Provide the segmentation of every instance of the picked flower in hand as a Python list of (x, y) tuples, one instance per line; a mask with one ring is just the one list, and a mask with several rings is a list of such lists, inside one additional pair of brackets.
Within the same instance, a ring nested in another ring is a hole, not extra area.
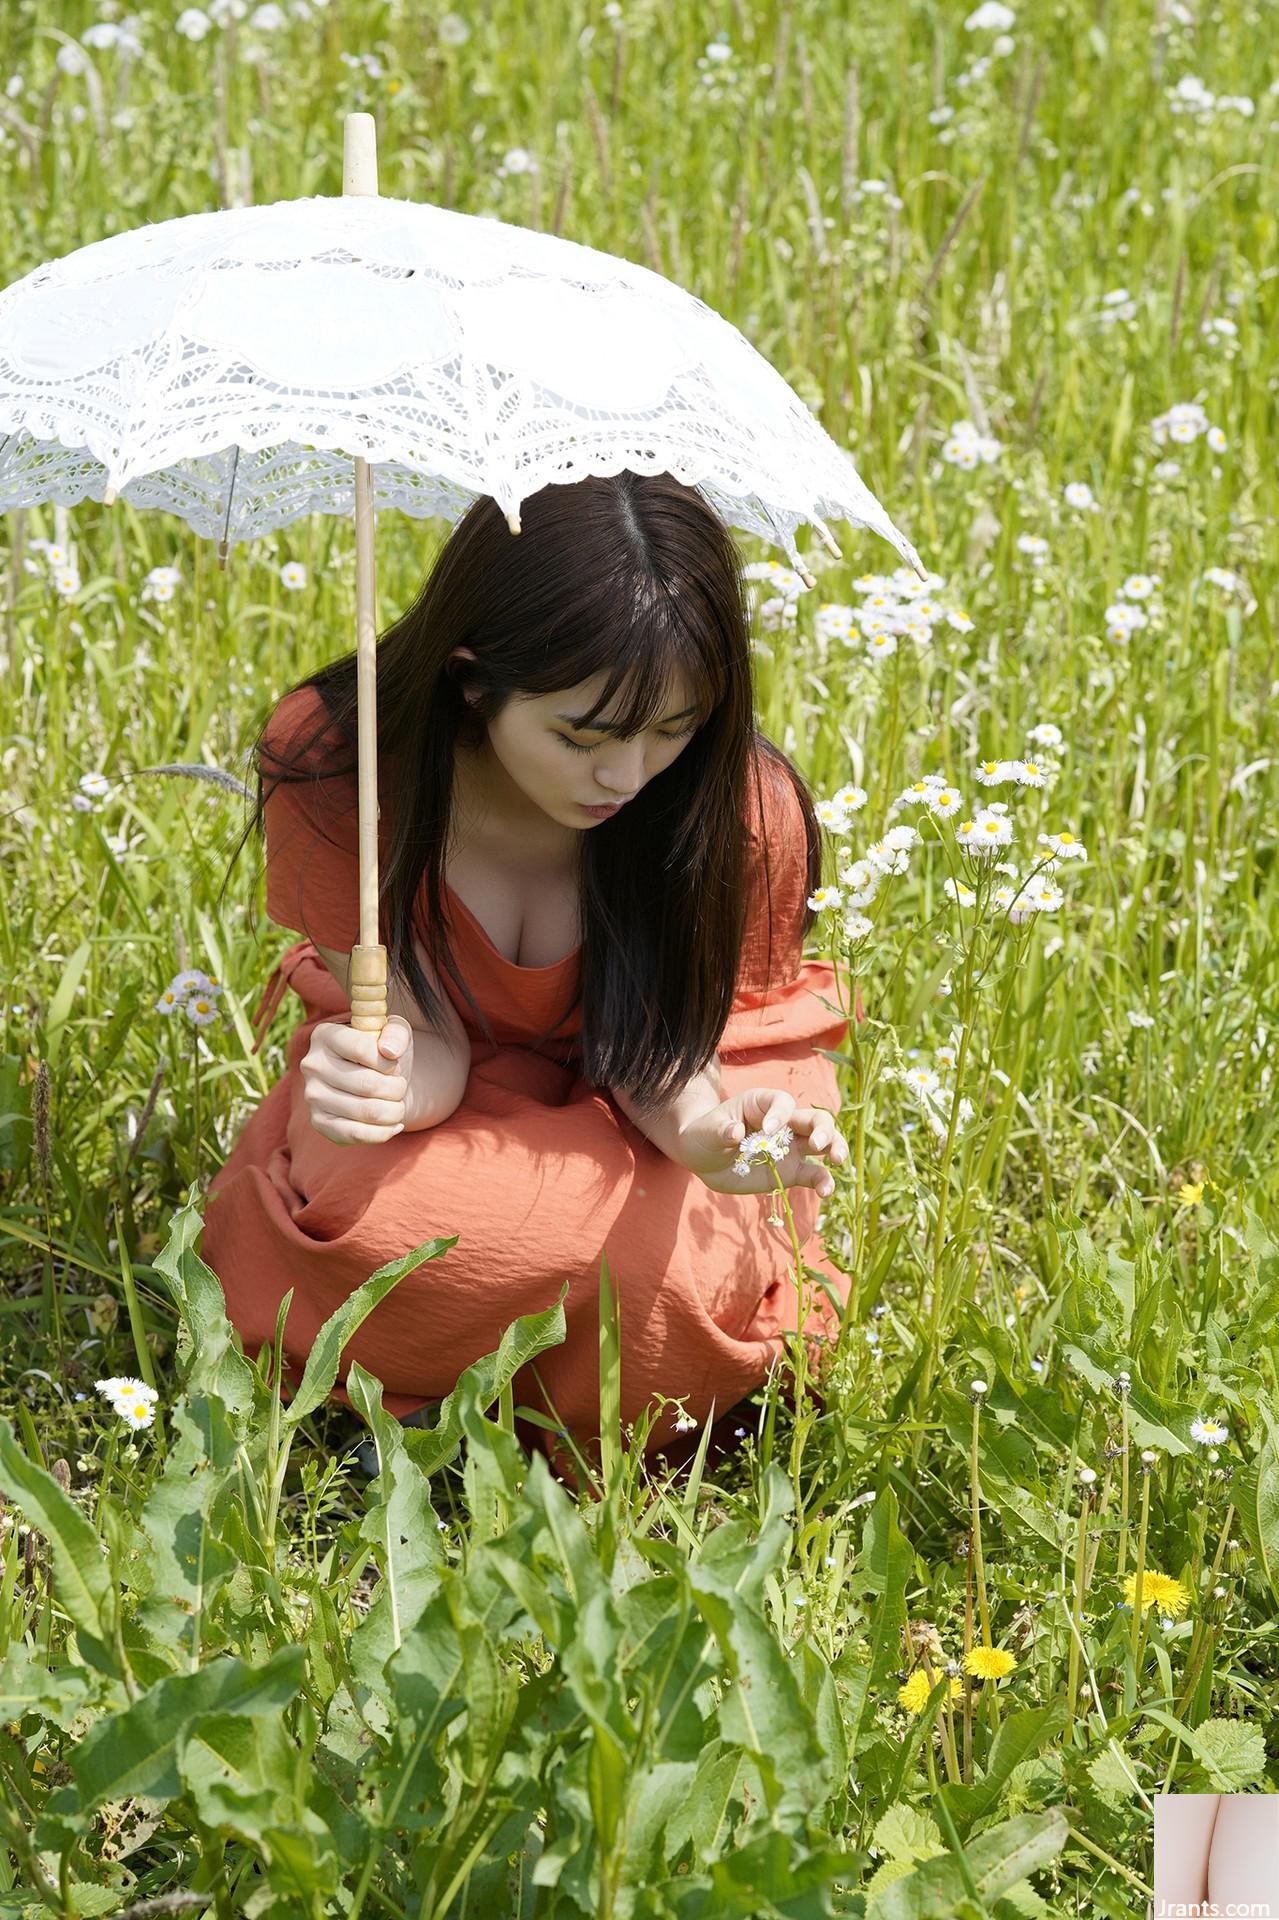
[(828, 1110), (798, 1104), (790, 1094), (777, 1088), (753, 1087), (733, 1095), (682, 1128), (679, 1144), (680, 1161), (712, 1190), (725, 1193), (775, 1193), (778, 1187), (812, 1186), (824, 1198), (833, 1190), (832, 1166), (846, 1164), (850, 1153)]

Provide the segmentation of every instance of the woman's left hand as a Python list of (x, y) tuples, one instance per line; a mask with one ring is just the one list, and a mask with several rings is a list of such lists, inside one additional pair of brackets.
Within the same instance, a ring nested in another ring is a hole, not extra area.
[[(712, 1191), (738, 1194), (775, 1192), (774, 1168), (784, 1187), (808, 1186), (825, 1196), (834, 1189), (830, 1167), (845, 1165), (849, 1150), (828, 1110), (799, 1105), (787, 1091), (758, 1085), (736, 1093), (700, 1117), (686, 1123), (678, 1138), (680, 1162)], [(774, 1133), (783, 1125), (790, 1128), (795, 1138), (783, 1157), (777, 1161), (762, 1153), (743, 1175), (732, 1171), (746, 1137), (759, 1130)]]

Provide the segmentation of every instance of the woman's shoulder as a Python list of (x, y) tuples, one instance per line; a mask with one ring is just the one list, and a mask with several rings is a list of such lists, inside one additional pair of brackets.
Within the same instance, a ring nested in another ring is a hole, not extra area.
[(326, 704), (318, 688), (307, 683), (283, 695), (272, 710), (262, 734), (262, 747), (269, 756), (294, 756), (303, 748), (319, 749), (327, 756), (342, 742), (342, 735), (329, 716)]

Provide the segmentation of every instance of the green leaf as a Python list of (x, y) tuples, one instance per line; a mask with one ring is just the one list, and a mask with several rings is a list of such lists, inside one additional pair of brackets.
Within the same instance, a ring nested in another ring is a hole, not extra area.
[(44, 1023), (45, 1057), (51, 1076), (56, 1076), (66, 1025), (74, 1005), (75, 995), (93, 951), (93, 940), (89, 939), (82, 942), (72, 953), (47, 1008)]
[[(1024, 1814), (984, 1831), (964, 1849), (967, 1866), (983, 1901), (992, 1902), (1060, 1855), (1069, 1831), (1064, 1811), (1058, 1807), (1044, 1812)], [(922, 1863), (915, 1871), (878, 1894), (867, 1906), (867, 1920), (951, 1920), (965, 1901), (966, 1887), (959, 1859), (949, 1855)]]
[(135, 1795), (159, 1799), (175, 1799), (184, 1789), (178, 1765), (179, 1746), (195, 1731), (204, 1713), (256, 1714), (284, 1710), (305, 1682), (305, 1647), (291, 1644), (280, 1647), (263, 1666), (254, 1667), (236, 1657), (221, 1656), (196, 1671), (167, 1676), (124, 1709), (99, 1721), (67, 1755), (84, 1810)]
[(563, 1303), (570, 1284), (565, 1280), (557, 1301), (543, 1311), (521, 1316), (507, 1327), (495, 1352), (481, 1357), (463, 1372), (451, 1393), (442, 1401), (433, 1427), (406, 1429), (406, 1444), (411, 1458), (429, 1476), (455, 1457), (462, 1437), (461, 1407), (465, 1395), (474, 1393), (478, 1407), (488, 1408), (520, 1370), (544, 1350), (563, 1343), (567, 1334)]
[(1147, 1707), (1146, 1716), (1164, 1725), (1187, 1745), (1204, 1767), (1216, 1791), (1230, 1793), (1266, 1779), (1265, 1739), (1261, 1729), (1243, 1721), (1218, 1718), (1207, 1720), (1193, 1728), (1163, 1710)]
[[(56, 1601), (81, 1631), (92, 1636), (103, 1651), (113, 1641), (115, 1602), (110, 1575), (101, 1552), (97, 1532), (83, 1512), (62, 1490), (53, 1475), (32, 1460), (17, 1443), (11, 1423), (0, 1414), (0, 1490), (22, 1510), (27, 1522), (47, 1538), (53, 1555)], [(118, 1666), (112, 1653), (108, 1670), (119, 1678)]]
[(962, 1836), (980, 1818), (988, 1814), (1003, 1795), (1014, 1769), (1057, 1737), (1067, 1723), (1066, 1703), (1059, 1701), (1048, 1706), (1009, 1713), (1002, 1723), (992, 1745), (984, 1774), (980, 1780), (968, 1787), (946, 1782), (941, 1787), (947, 1806)]
[(337, 1379), (342, 1353), (361, 1324), (404, 1277), (426, 1261), (437, 1259), (457, 1243), (458, 1235), (433, 1237), (375, 1271), (341, 1303), (321, 1326), (311, 1346), (300, 1384), (282, 1415), (285, 1428), (296, 1428), (303, 1418), (327, 1400)]

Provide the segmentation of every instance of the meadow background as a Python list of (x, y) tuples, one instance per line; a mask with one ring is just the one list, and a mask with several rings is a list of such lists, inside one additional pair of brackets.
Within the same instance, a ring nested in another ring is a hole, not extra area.
[[(1133, 1915), (1150, 1894), (1153, 1796), (1162, 1791), (1275, 1791), (1279, 1766), (1275, 876), (1276, 246), (1279, 13), (1267, 6), (1023, 0), (1016, 5), (611, 4), (147, 6), (8, 3), (0, 14), (0, 284), (109, 233), (224, 205), (341, 191), (342, 114), (376, 115), (381, 191), (554, 231), (652, 266), (727, 315), (809, 402), (933, 570), (921, 583), (873, 536), (839, 524), (840, 560), (809, 542), (812, 592), (753, 544), (759, 721), (807, 776), (827, 830), (829, 888), (810, 951), (833, 953), (869, 1012), (839, 1062), (850, 1160), (825, 1211), (829, 1247), (853, 1283), (818, 1401), (798, 1352), (793, 1407), (771, 1379), (732, 1453), (660, 1472), (616, 1431), (615, 1333), (604, 1286), (601, 1497), (575, 1502), (512, 1438), (509, 1378), (563, 1323), (553, 1305), (465, 1375), (431, 1431), (400, 1430), (355, 1368), (383, 1471), (362, 1475), (328, 1395), (342, 1339), (398, 1273), (361, 1290), (287, 1410), (236, 1346), (197, 1248), (206, 1181), (284, 1062), (288, 1018), (254, 1057), (248, 1020), (286, 934), (254, 915), (262, 850), (252, 843), (217, 899), (243, 818), (244, 749), (284, 687), (355, 642), (352, 527), (316, 519), (234, 552), (228, 569), (176, 519), (91, 503), (5, 516), (0, 689), (0, 1915), (203, 1912), (267, 1915)], [(377, 532), (380, 627), (412, 595), (445, 529), (384, 515)], [(1000, 859), (967, 850), (980, 819)]]

